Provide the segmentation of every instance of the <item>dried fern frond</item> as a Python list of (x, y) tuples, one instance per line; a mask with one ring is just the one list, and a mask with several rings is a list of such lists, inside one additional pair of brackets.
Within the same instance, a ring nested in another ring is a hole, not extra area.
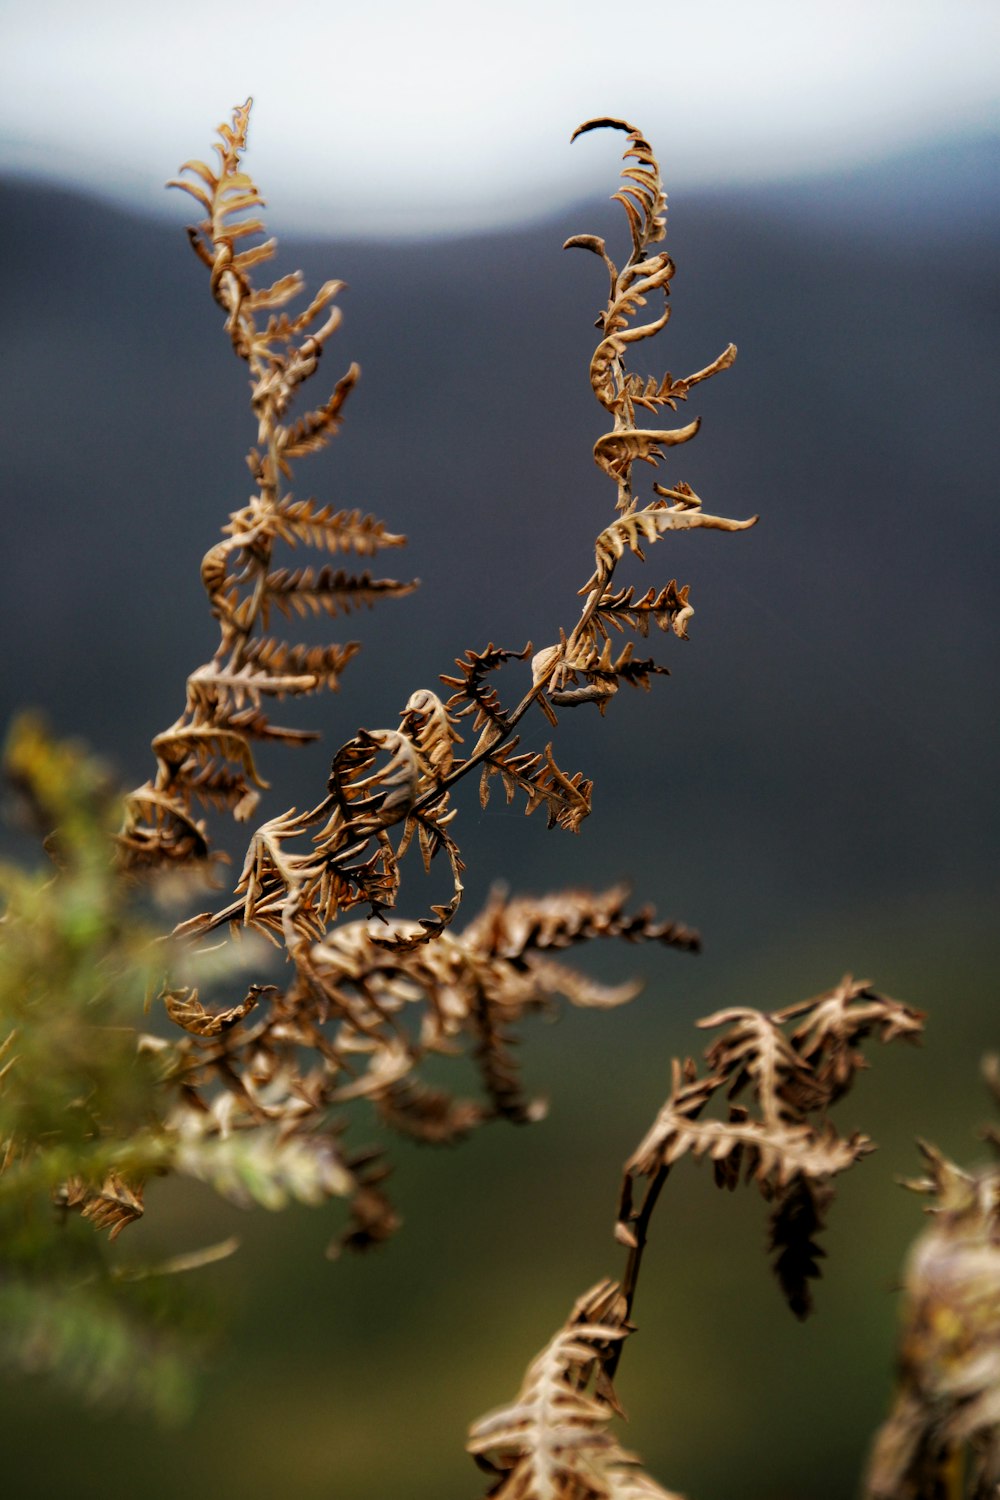
[[(571, 237), (564, 248), (584, 248), (602, 257), (610, 276), (609, 302), (597, 321), (603, 335), (590, 364), (591, 383), (598, 400), (614, 416), (614, 429), (595, 444), (595, 462), (619, 483), (618, 509), (627, 513), (632, 509), (631, 466), (638, 458), (655, 465), (665, 448), (689, 441), (698, 432), (698, 421), (677, 429), (639, 429), (635, 422), (635, 405), (653, 409), (660, 405), (674, 406), (694, 385), (731, 366), (737, 353), (732, 344), (711, 364), (687, 379), (676, 381), (668, 374), (660, 380), (629, 375), (623, 360), (629, 346), (654, 336), (666, 326), (670, 312), (668, 299), (675, 266), (669, 255), (649, 253), (666, 235), (666, 201), (657, 160), (649, 144), (638, 129), (622, 120), (603, 118), (586, 122), (574, 134), (573, 139), (593, 129), (608, 127), (626, 132), (628, 138), (621, 187), (612, 197), (624, 208), (631, 235), (632, 251), (620, 272), (608, 256), (602, 239), (589, 235)], [(663, 311), (646, 324), (633, 321), (654, 293), (663, 297)]]
[(91, 1185), (79, 1175), (70, 1176), (55, 1193), (56, 1207), (78, 1210), (83, 1218), (91, 1221), (96, 1230), (109, 1229), (109, 1240), (113, 1242), (127, 1225), (141, 1218), (144, 1212), (142, 1182), (131, 1185), (116, 1171), (110, 1171), (99, 1187)]
[(193, 810), (198, 803), (230, 811), (239, 822), (251, 817), (265, 784), (255, 770), (249, 741), (276, 738), (294, 744), (309, 736), (272, 726), (261, 701), (338, 689), (342, 670), (358, 649), (357, 643), (317, 646), (280, 644), (267, 634), (271, 610), (291, 616), (335, 615), (411, 591), (417, 585), (327, 567), (273, 567), (275, 544), (310, 544), (331, 552), (368, 556), (404, 541), (358, 508), (339, 510), (281, 492), (293, 460), (323, 448), (337, 430), (345, 403), (360, 374), (356, 364), (337, 380), (329, 399), (293, 422), (287, 414), (302, 385), (312, 376), (341, 315), (333, 303), (343, 284), (328, 280), (299, 315), (280, 311), (304, 290), (297, 271), (261, 288), (254, 285), (254, 271), (276, 253), (274, 239), (253, 243), (263, 232), (263, 197), (242, 164), (252, 103), (248, 99), (218, 131), (217, 163), (187, 162), (175, 183), (205, 209), (206, 217), (188, 233), (197, 256), (210, 270), (211, 293), (226, 313), (226, 329), (235, 351), (250, 367), (252, 409), (257, 421), (257, 443), (247, 457), (258, 490), (245, 507), (232, 513), (223, 538), (204, 557), (201, 576), (221, 633), (215, 657), (189, 676), (185, 708), (179, 719), (153, 741), (157, 776), (129, 797), (120, 842), (124, 863), (142, 867), (208, 859), (210, 850), (206, 824)]
[(608, 1426), (623, 1413), (605, 1369), (608, 1351), (628, 1336), (624, 1299), (616, 1282), (602, 1281), (579, 1299), (566, 1323), (528, 1367), (516, 1401), (477, 1420), (470, 1429), (467, 1449), (480, 1467), (496, 1479), (486, 1494), (493, 1500), (681, 1500), (662, 1488), (640, 1470), (638, 1458), (621, 1448)]
[[(741, 1180), (755, 1184), (771, 1207), (770, 1243), (780, 1285), (795, 1315), (805, 1317), (813, 1307), (809, 1283), (818, 1276), (821, 1251), (816, 1242), (830, 1198), (832, 1179), (873, 1150), (870, 1140), (859, 1133), (839, 1136), (828, 1114), (863, 1064), (856, 1043), (877, 1032), (883, 1041), (919, 1037), (923, 1017), (918, 1011), (875, 993), (866, 980), (856, 983), (847, 975), (838, 987), (815, 999), (768, 1014), (744, 1007), (719, 1011), (698, 1023), (705, 1028), (727, 1027), (705, 1052), (707, 1073), (700, 1077), (693, 1061), (674, 1062), (671, 1092), (645, 1137), (628, 1160), (616, 1236), (640, 1257), (652, 1205), (673, 1165), (685, 1155), (712, 1159), (717, 1185), (733, 1189)], [(729, 1102), (725, 1118), (701, 1118), (712, 1099), (725, 1095)], [(648, 1188), (640, 1205), (633, 1201), (634, 1180), (647, 1179)], [(736, 1099), (750, 1092), (758, 1114)], [(790, 1035), (784, 1028), (793, 1017), (801, 1021)]]
[(480, 801), (484, 808), (488, 803), (491, 777), (498, 774), (503, 783), (508, 806), (519, 790), (526, 795), (525, 814), (529, 815), (539, 807), (546, 807), (548, 827), (558, 826), (577, 833), (591, 806), (592, 782), (584, 778), (582, 772), (568, 774), (562, 771), (555, 762), (551, 743), (546, 745), (544, 754), (530, 752), (515, 754), (517, 739), (485, 757), (481, 779)]
[[(699, 421), (674, 429), (638, 427), (635, 408), (653, 411), (687, 398), (690, 388), (733, 364), (736, 351), (732, 345), (708, 365), (685, 379), (641, 377), (628, 372), (624, 358), (632, 345), (656, 336), (668, 323), (670, 283), (676, 269), (668, 255), (651, 251), (664, 237), (666, 200), (655, 155), (640, 131), (619, 119), (601, 118), (582, 125), (572, 139), (600, 126), (623, 130), (628, 137), (621, 187), (614, 197), (625, 211), (633, 247), (621, 271), (609, 257), (603, 240), (593, 235), (575, 235), (564, 248), (583, 248), (601, 257), (609, 274), (610, 288), (607, 305), (597, 320), (602, 336), (590, 365), (591, 384), (598, 401), (614, 417), (614, 427), (595, 442), (594, 460), (616, 483), (619, 518), (601, 531), (595, 543), (595, 570), (579, 592), (586, 598), (582, 614), (570, 633), (561, 632), (559, 642), (534, 654), (532, 697), (554, 725), (556, 709), (594, 702), (603, 714), (622, 680), (648, 687), (651, 674), (667, 675), (655, 662), (633, 662), (628, 654), (613, 661), (608, 650), (609, 626), (647, 631), (651, 619), (683, 640), (694, 612), (686, 585), (678, 594), (676, 580), (658, 592), (652, 588), (638, 601), (630, 590), (613, 589), (616, 566), (627, 551), (644, 561), (643, 547), (669, 532), (703, 528), (736, 531), (755, 525), (756, 517), (741, 521), (708, 515), (690, 485), (654, 486), (655, 498), (640, 510), (634, 493), (632, 468), (638, 460), (656, 466), (666, 451), (695, 437)], [(503, 711), (494, 693), (476, 719), (484, 734), (475, 754), (489, 760), (523, 714), (524, 701), (512, 713)], [(637, 320), (651, 295), (663, 298), (663, 312), (647, 322)]]
[(254, 984), (242, 1001), (220, 1012), (210, 1012), (201, 1002), (197, 989), (188, 987), (178, 990), (163, 990), (160, 995), (167, 1014), (174, 1023), (192, 1035), (204, 1037), (218, 1036), (242, 1020), (254, 1009), (265, 989)]
[[(468, 1449), (493, 1478), (490, 1500), (607, 1500), (666, 1494), (622, 1451), (608, 1429), (611, 1419), (622, 1414), (612, 1385), (626, 1336), (633, 1331), (631, 1314), (652, 1214), (671, 1167), (684, 1155), (712, 1157), (719, 1185), (734, 1188), (742, 1178), (755, 1182), (772, 1207), (770, 1243), (778, 1279), (794, 1312), (803, 1317), (810, 1307), (809, 1282), (817, 1276), (823, 1251), (815, 1242), (832, 1195), (832, 1179), (873, 1148), (864, 1136), (841, 1137), (826, 1114), (861, 1063), (856, 1042), (875, 1033), (884, 1041), (919, 1037), (922, 1014), (846, 977), (834, 991), (770, 1014), (736, 1006), (704, 1018), (703, 1028), (726, 1028), (707, 1050), (704, 1076), (691, 1059), (673, 1061), (671, 1094), (626, 1166), (615, 1236), (629, 1253), (622, 1282), (601, 1282), (579, 1302), (565, 1325), (530, 1366), (516, 1402), (477, 1421), (470, 1430)], [(996, 1478), (1000, 1413), (995, 1410), (1000, 1376), (979, 1358), (962, 1364), (960, 1382), (978, 1398), (964, 1414), (963, 1436), (976, 1441), (976, 1476)], [(912, 1418), (902, 1421), (902, 1439), (892, 1418), (874, 1461), (884, 1487), (871, 1489), (872, 1500), (946, 1493), (935, 1488), (898, 1488), (900, 1445), (912, 1436)], [(993, 1184), (985, 1200), (934, 1157), (935, 1189), (941, 1195), (948, 1180), (947, 1204), (981, 1235), (983, 1202), (988, 1201), (993, 1239), (999, 1197)], [(975, 1310), (994, 1352), (998, 1279), (992, 1253)], [(722, 1095), (730, 1100), (725, 1119), (703, 1119), (706, 1109)], [(494, 931), (502, 932), (502, 910), (493, 912)], [(736, 1099), (751, 1095), (759, 1115)], [(634, 1186), (642, 1178), (646, 1185), (637, 1203)], [(992, 1489), (976, 1488), (975, 1500), (983, 1500)], [(801, 1023), (791, 1034), (785, 1029), (793, 1018)], [(517, 945), (529, 939), (522, 927)], [(487, 927), (490, 912), (477, 920)]]
[[(338, 1091), (336, 1098), (367, 1097), (375, 1100), (387, 1121), (401, 1124), (406, 1133), (431, 1141), (455, 1138), (490, 1117), (523, 1122), (541, 1118), (545, 1107), (524, 1097), (514, 1052), (517, 1025), (530, 1011), (551, 1010), (559, 997), (584, 1008), (623, 1004), (635, 997), (637, 986), (596, 986), (586, 975), (548, 956), (573, 944), (604, 938), (651, 941), (687, 950), (697, 947), (697, 935), (674, 924), (656, 922), (650, 910), (626, 911), (626, 892), (618, 888), (605, 893), (569, 892), (560, 897), (506, 899), (496, 892), (483, 912), (458, 933), (451, 931), (425, 943), (421, 924), (348, 923), (337, 928), (313, 948), (310, 961), (317, 983), (336, 1000), (346, 1023), (336, 1044), (341, 1058), (368, 1059), (366, 1072)], [(487, 1102), (458, 1101), (440, 1090), (431, 1098), (415, 1073), (425, 1052), (454, 1052), (465, 1046), (481, 1075)], [(406, 1027), (406, 1014), (422, 1004), (418, 1041)]]
[[(596, 540), (596, 572), (580, 591), (587, 598), (574, 630), (532, 657), (532, 686), (513, 707), (505, 706), (491, 678), (498, 670), (531, 653), (491, 645), (458, 659), (458, 674), (442, 677), (452, 696), (443, 703), (425, 690), (403, 708), (399, 730), (363, 730), (336, 753), (325, 800), (305, 815), (259, 829), (236, 891), (244, 899), (199, 920), (190, 930), (209, 930), (235, 918), (306, 946), (346, 908), (363, 900), (378, 914), (393, 906), (399, 887), (399, 860), (415, 839), (426, 866), (445, 853), (452, 871), (452, 894), (405, 941), (423, 943), (442, 931), (455, 916), (461, 893), (461, 855), (446, 825), (453, 815), (447, 801), (450, 787), (478, 766), (481, 803), (488, 801), (491, 779), (499, 775), (508, 801), (522, 793), (527, 814), (544, 806), (549, 826), (577, 832), (591, 808), (591, 783), (582, 772), (564, 772), (550, 743), (540, 750), (520, 749), (515, 727), (535, 703), (555, 727), (556, 710), (594, 701), (602, 714), (622, 684), (645, 688), (668, 670), (652, 659), (635, 657), (631, 644), (613, 654), (608, 628), (648, 631), (650, 620), (684, 639), (693, 612), (686, 588), (651, 589), (641, 599), (612, 585), (616, 565), (627, 550), (642, 558), (642, 545), (673, 531), (704, 527), (737, 531), (751, 524), (706, 515), (690, 486), (679, 484), (658, 493), (643, 511), (631, 504)], [(649, 143), (630, 129), (626, 180), (619, 195), (633, 234), (633, 255), (620, 274), (611, 264), (612, 294), (603, 322), (611, 383), (624, 375), (620, 357), (627, 344), (656, 332), (666, 319), (634, 328), (629, 321), (650, 291), (665, 289), (673, 268), (664, 257), (648, 262), (645, 251), (663, 235), (663, 193)], [(226, 543), (215, 549), (202, 570), (218, 614), (246, 633), (247, 606), (236, 585), (250, 571), (255, 580), (252, 601), (264, 628), (271, 607), (286, 613), (335, 612), (385, 592), (400, 594), (409, 586), (348, 576), (332, 569), (257, 569), (245, 557), (242, 572), (232, 572)], [(325, 657), (268, 640), (243, 644), (238, 664), (199, 674), (200, 703), (228, 690), (237, 698), (219, 717), (230, 728), (246, 701), (259, 715), (261, 698), (305, 690), (307, 678), (335, 686), (345, 653)], [(635, 457), (652, 458), (679, 434), (637, 430), (621, 415), (630, 399), (624, 387), (601, 397), (616, 413), (615, 433), (598, 443), (598, 456), (628, 489)], [(252, 810), (256, 786), (248, 764), (227, 777), (201, 768), (203, 790), (218, 803), (229, 793), (242, 816)], [(279, 535), (298, 535), (333, 523), (330, 514), (274, 497)], [(680, 399), (689, 387), (732, 362), (729, 353), (684, 382), (643, 385), (643, 401)], [(311, 833), (315, 850), (288, 859), (277, 858), (273, 842)], [(469, 716), (479, 737), (466, 758), (456, 758), (457, 721)], [(389, 830), (402, 823), (402, 838), (394, 845)], [(366, 523), (361, 534), (374, 545), (375, 529)], [(356, 537), (360, 523), (355, 515), (348, 530)]]

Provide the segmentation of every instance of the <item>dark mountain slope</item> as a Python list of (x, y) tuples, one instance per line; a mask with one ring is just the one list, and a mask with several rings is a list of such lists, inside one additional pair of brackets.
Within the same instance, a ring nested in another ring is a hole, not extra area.
[[(982, 701), (996, 668), (996, 511), (991, 477), (996, 321), (991, 243), (976, 215), (951, 214), (947, 249), (916, 251), (910, 224), (870, 231), (872, 193), (835, 191), (825, 217), (818, 188), (672, 202), (669, 243), (678, 265), (672, 322), (654, 357), (677, 372), (704, 364), (731, 336), (741, 348), (736, 368), (698, 394), (704, 432), (671, 464), (721, 513), (763, 515), (751, 536), (682, 538), (653, 552), (648, 577), (690, 580), (698, 610), (690, 646), (661, 643), (676, 676), (597, 735), (589, 719), (568, 724), (607, 807), (625, 733), (632, 774), (615, 789), (612, 822), (627, 817), (630, 789), (651, 785), (680, 844), (697, 848), (716, 819), (782, 895), (824, 902), (849, 883), (979, 881), (993, 868), (987, 836), (997, 730)], [(4, 712), (33, 701), (115, 754), (130, 778), (143, 774), (148, 734), (174, 715), (185, 671), (211, 647), (212, 630), (201, 602), (196, 564), (224, 515), (248, 490), (241, 458), (251, 434), (243, 381), (182, 233), (68, 194), (11, 184), (4, 192), (6, 566)], [(393, 563), (425, 580), (419, 596), (355, 622), (370, 643), (341, 699), (311, 711), (321, 725), (390, 722), (412, 686), (448, 669), (454, 653), (489, 639), (541, 644), (569, 619), (591, 538), (606, 518), (610, 490), (589, 459), (601, 416), (585, 379), (602, 279), (595, 262), (558, 251), (567, 232), (616, 228), (611, 207), (598, 203), (522, 231), (465, 240), (410, 244), (284, 245), (284, 264), (345, 278), (345, 324), (327, 356), (331, 376), (355, 356), (365, 372), (342, 435), (328, 454), (299, 466), (298, 490), (373, 509), (413, 539)], [(539, 860), (543, 875), (557, 874), (558, 841), (532, 839), (511, 858)], [(651, 826), (632, 847), (637, 868), (654, 857)]]

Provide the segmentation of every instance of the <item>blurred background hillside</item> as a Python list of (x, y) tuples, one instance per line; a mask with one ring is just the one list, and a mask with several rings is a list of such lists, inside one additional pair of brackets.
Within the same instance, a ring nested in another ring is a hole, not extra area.
[[(681, 419), (703, 416), (701, 435), (666, 464), (668, 480), (687, 479), (715, 514), (762, 517), (746, 535), (695, 534), (662, 541), (623, 581), (691, 583), (691, 640), (650, 643), (673, 676), (614, 703), (604, 723), (588, 707), (560, 716), (559, 763), (595, 778), (594, 814), (576, 839), (467, 791), (457, 799), (471, 913), (498, 879), (526, 892), (627, 880), (641, 899), (703, 931), (703, 956), (609, 949), (586, 960), (601, 977), (643, 974), (647, 991), (628, 1011), (534, 1027), (524, 1051), (529, 1080), (551, 1100), (550, 1119), (530, 1131), (490, 1130), (453, 1154), (393, 1147), (403, 1232), (376, 1257), (331, 1265), (321, 1255), (337, 1211), (244, 1215), (172, 1186), (153, 1187), (135, 1247), (183, 1249), (239, 1232), (241, 1255), (201, 1276), (230, 1321), (191, 1425), (175, 1433), (81, 1413), (31, 1383), (5, 1392), (0, 1417), (6, 1493), (29, 1500), (58, 1493), (423, 1500), (482, 1492), (462, 1445), (467, 1421), (513, 1394), (524, 1366), (591, 1282), (620, 1268), (610, 1232), (621, 1166), (667, 1091), (669, 1058), (701, 1045), (692, 1020), (727, 1003), (779, 1006), (832, 986), (847, 969), (931, 1014), (923, 1050), (880, 1055), (841, 1116), (880, 1142), (835, 1204), (815, 1319), (795, 1325), (768, 1274), (759, 1201), (717, 1196), (706, 1173), (678, 1173), (659, 1209), (621, 1384), (633, 1444), (659, 1479), (699, 1500), (829, 1500), (849, 1493), (889, 1394), (899, 1266), (921, 1210), (892, 1180), (917, 1171), (916, 1134), (970, 1161), (985, 1108), (977, 1060), (995, 1045), (1000, 827), (996, 450), (999, 190), (994, 126), (870, 142), (865, 156), (753, 181), (718, 171), (673, 190), (674, 132), (644, 118), (618, 77), (619, 106), (593, 87), (583, 115), (621, 107), (653, 136), (671, 194), (667, 245), (677, 265), (668, 331), (643, 351), (657, 372), (690, 373), (735, 341), (737, 365), (694, 393)], [(603, 418), (586, 378), (605, 281), (596, 260), (559, 251), (567, 235), (592, 231), (623, 243), (614, 191), (622, 137), (580, 141), (588, 193), (507, 213), (498, 228), (442, 234), (289, 233), (273, 211), (282, 269), (345, 279), (344, 323), (324, 357), (330, 382), (356, 357), (364, 373), (333, 446), (296, 468), (296, 493), (374, 512), (411, 539), (385, 570), (423, 581), (416, 595), (334, 625), (327, 637), (365, 642), (338, 697), (299, 704), (287, 717), (324, 733), (320, 747), (262, 757), (270, 812), (317, 797), (331, 751), (359, 727), (389, 727), (414, 688), (433, 685), (467, 646), (549, 644), (572, 621), (596, 533), (610, 518), (613, 491), (590, 458)], [(149, 774), (148, 739), (177, 716), (186, 674), (214, 648), (197, 564), (249, 487), (243, 456), (254, 436), (244, 378), (183, 232), (188, 205), (178, 197), (160, 212), (29, 173), (15, 152), (1, 184), (5, 587), (0, 595), (0, 721), (29, 704), (106, 755), (129, 785)], [(208, 152), (212, 128), (231, 102), (226, 78), (193, 138), (179, 127), (165, 169)], [(411, 885), (404, 915), (422, 915), (424, 892)], [(270, 200), (275, 193), (252, 149), (247, 161)]]

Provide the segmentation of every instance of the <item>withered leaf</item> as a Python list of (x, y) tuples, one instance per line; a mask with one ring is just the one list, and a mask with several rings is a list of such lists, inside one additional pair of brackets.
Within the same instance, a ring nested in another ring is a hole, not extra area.
[(258, 1003), (262, 994), (274, 991), (273, 987), (253, 985), (242, 1001), (220, 1012), (209, 1012), (200, 1001), (197, 989), (191, 988), (164, 991), (162, 997), (167, 1013), (172, 1021), (190, 1034), (202, 1037), (215, 1037), (230, 1029), (252, 1011)]

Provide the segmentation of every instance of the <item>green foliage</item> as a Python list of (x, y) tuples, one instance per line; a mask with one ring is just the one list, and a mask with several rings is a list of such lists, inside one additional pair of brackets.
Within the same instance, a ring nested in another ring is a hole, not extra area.
[(111, 1172), (135, 1167), (121, 1144), (145, 1133), (160, 1114), (161, 1060), (136, 1046), (137, 1001), (154, 993), (162, 979), (165, 953), (154, 932), (137, 913), (114, 866), (112, 833), (121, 809), (99, 765), (73, 746), (51, 744), (37, 720), (23, 718), (13, 728), (6, 750), (6, 771), (35, 826), (48, 832), (45, 846), (56, 868), (21, 869), (9, 864), (0, 867), (0, 887), (4, 910), (0, 959), (0, 1023), (5, 1064), (0, 1110), (4, 1171), (0, 1184), (0, 1201), (25, 1200), (32, 1189), (50, 1193), (72, 1176), (99, 1183)]
[(74, 745), (53, 743), (39, 720), (25, 715), (10, 730), (4, 767), (27, 824), (45, 831), (48, 860), (34, 868), (0, 865), (0, 1041), (4, 1067), (0, 1087), (0, 1359), (7, 1368), (50, 1374), (87, 1401), (148, 1406), (167, 1418), (186, 1411), (190, 1387), (186, 1371), (197, 1340), (176, 1288), (160, 1276), (138, 1276), (117, 1262), (93, 1231), (106, 1226), (113, 1236), (142, 1211), (142, 1186), (164, 1157), (160, 1126), (168, 1087), (169, 1051), (141, 1045), (136, 1028), (144, 1003), (161, 985), (166, 954), (115, 867), (112, 836), (121, 816), (121, 804), (103, 767)]

